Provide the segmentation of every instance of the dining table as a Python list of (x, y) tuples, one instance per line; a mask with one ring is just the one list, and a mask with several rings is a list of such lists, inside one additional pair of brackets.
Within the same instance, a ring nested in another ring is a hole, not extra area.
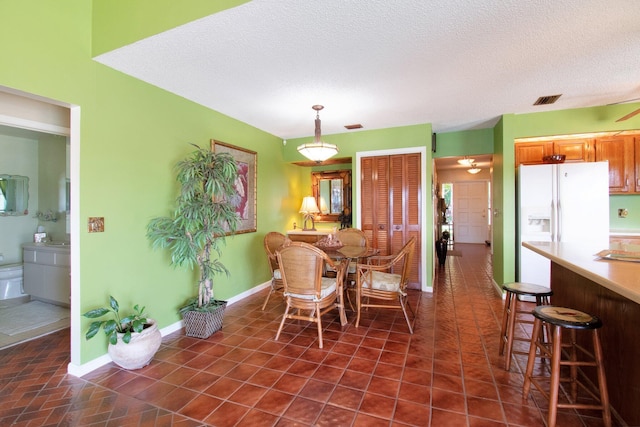
[[(329, 247), (318, 245), (317, 246), (321, 249), (333, 260), (339, 261), (346, 260), (349, 264), (354, 263), (362, 262), (372, 256), (379, 255), (379, 249), (363, 246), (348, 245)], [(344, 295), (346, 295), (350, 307), (352, 311), (355, 311), (349, 292), (349, 288), (353, 289), (355, 286), (355, 280), (351, 280), (353, 286), (348, 279), (349, 275), (349, 266), (345, 270), (342, 282), (344, 285), (341, 291), (338, 292), (339, 303), (344, 307)]]

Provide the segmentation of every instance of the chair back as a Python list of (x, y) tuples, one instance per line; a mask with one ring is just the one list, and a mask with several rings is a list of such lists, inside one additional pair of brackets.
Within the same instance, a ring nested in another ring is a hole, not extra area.
[(269, 260), (269, 264), (273, 276), (274, 271), (278, 268), (278, 261), (276, 255), (276, 251), (286, 243), (289, 239), (284, 234), (277, 232), (270, 232), (265, 235), (264, 240), (264, 248)]
[(310, 244), (303, 242), (291, 242), (290, 244), (280, 249), (276, 252), (278, 263), (282, 276), (285, 294), (308, 295), (312, 295), (319, 299), (321, 294), (323, 266), (326, 261), (332, 263), (330, 258), (320, 249)]
[(413, 260), (416, 242), (416, 238), (412, 237), (404, 246), (399, 252), (397, 256), (405, 258), (402, 261), (401, 281), (400, 285), (400, 289), (402, 290), (406, 289), (411, 271)]
[(369, 247), (369, 243), (363, 231), (359, 229), (353, 228), (346, 228), (338, 231), (336, 236), (341, 243), (346, 246), (354, 246)]

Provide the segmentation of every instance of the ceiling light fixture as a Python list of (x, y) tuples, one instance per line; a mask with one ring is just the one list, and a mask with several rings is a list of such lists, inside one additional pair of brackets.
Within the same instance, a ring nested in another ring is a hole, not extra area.
[(474, 163), (471, 164), (471, 169), (468, 169), (467, 172), (471, 174), (476, 174), (480, 172), (481, 170), (481, 169), (477, 167), (478, 166)]
[(476, 159), (468, 158), (466, 155), (463, 159), (459, 159), (457, 162), (461, 165), (466, 166), (471, 166), (475, 160)]
[(336, 145), (327, 143), (321, 141), (321, 122), (319, 118), (319, 111), (325, 108), (321, 105), (315, 105), (311, 107), (316, 111), (315, 128), (315, 134), (314, 141), (311, 143), (304, 144), (297, 147), (297, 151), (309, 159), (318, 163), (324, 161), (338, 153), (338, 149)]

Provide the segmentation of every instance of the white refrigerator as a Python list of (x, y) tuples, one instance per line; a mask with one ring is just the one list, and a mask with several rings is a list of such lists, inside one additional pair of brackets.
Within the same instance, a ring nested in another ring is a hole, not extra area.
[(594, 242), (605, 250), (609, 247), (609, 213), (608, 162), (583, 162), (572, 163), (533, 165), (520, 165), (518, 173), (518, 228), (519, 236), (518, 247), (520, 251), (519, 262), (519, 281), (546, 286), (550, 286), (550, 264), (549, 260), (522, 246), (523, 241), (537, 241)]

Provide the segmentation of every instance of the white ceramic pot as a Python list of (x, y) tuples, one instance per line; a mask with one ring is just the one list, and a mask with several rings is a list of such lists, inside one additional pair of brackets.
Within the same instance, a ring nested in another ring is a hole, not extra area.
[(149, 364), (158, 350), (162, 339), (160, 331), (158, 330), (156, 321), (152, 319), (147, 319), (151, 326), (146, 328), (140, 333), (132, 333), (130, 342), (127, 344), (122, 341), (123, 334), (118, 333), (118, 340), (115, 345), (109, 344), (108, 349), (108, 353), (112, 361), (123, 368), (132, 370), (141, 368)]

